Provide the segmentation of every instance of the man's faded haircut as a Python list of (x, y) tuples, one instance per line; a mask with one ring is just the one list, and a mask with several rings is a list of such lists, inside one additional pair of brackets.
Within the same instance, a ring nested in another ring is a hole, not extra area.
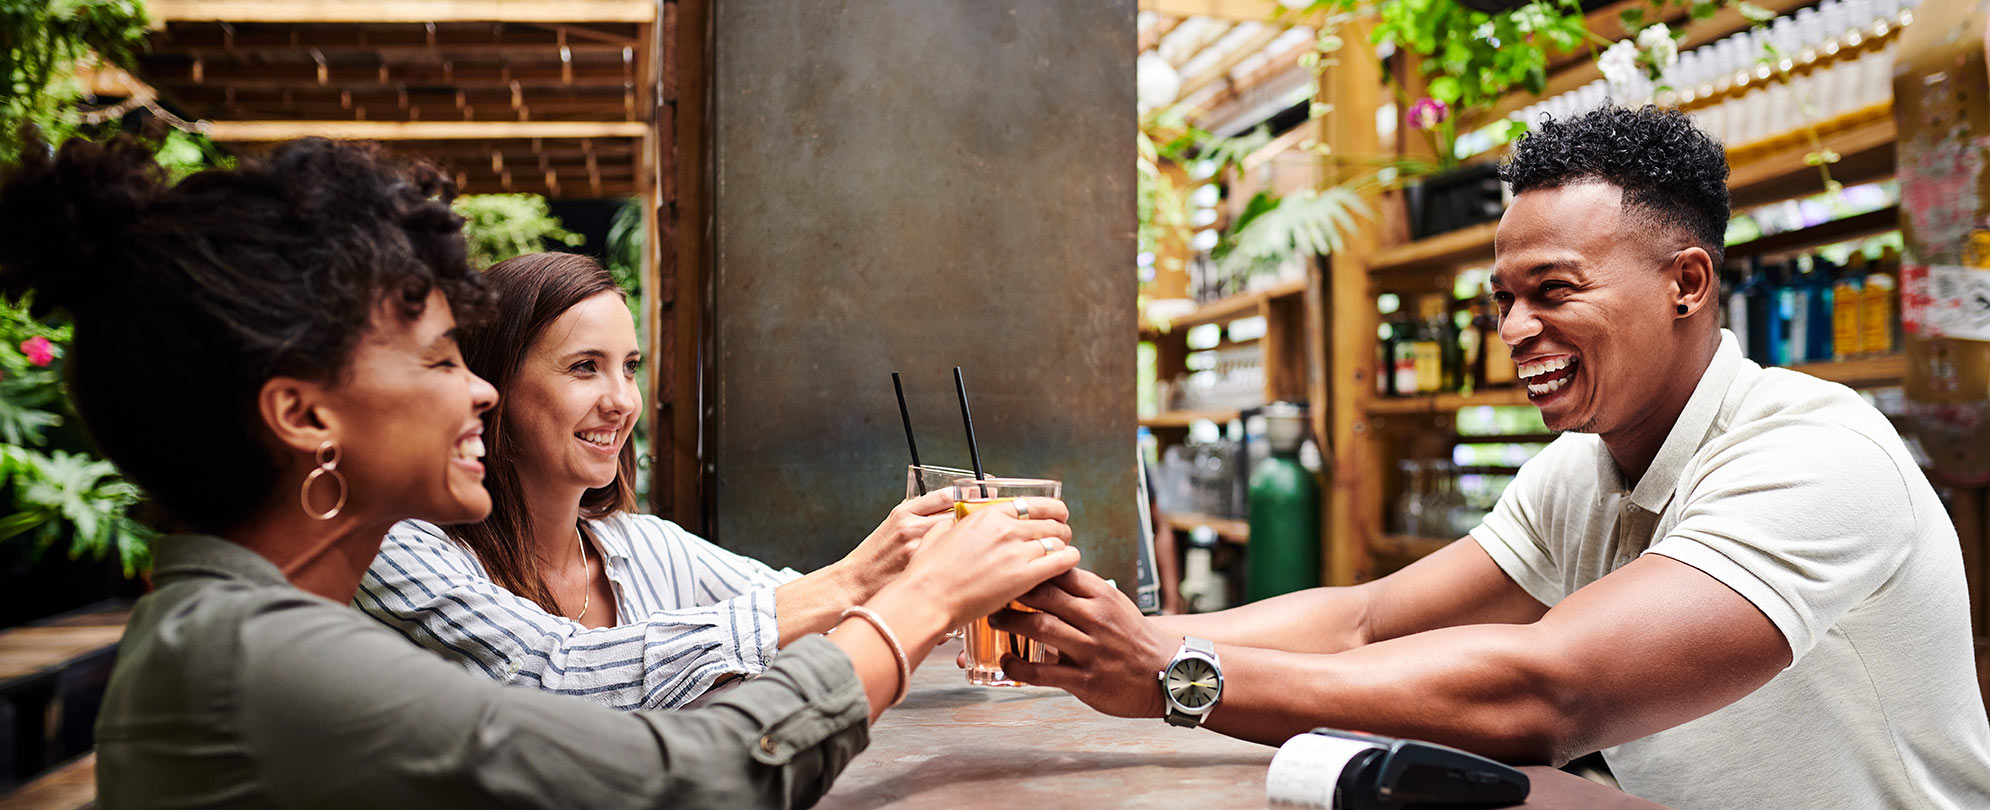
[(1512, 157), (1500, 167), (1500, 176), (1516, 195), (1535, 189), (1550, 189), (1583, 182), (1603, 181), (1622, 189), (1624, 205), (1646, 216), (1655, 225), (1680, 229), (1709, 254), (1716, 268), (1724, 262), (1724, 238), (1730, 214), (1729, 173), (1724, 148), (1677, 110), (1648, 106), (1637, 109), (1605, 107), (1565, 121), (1548, 120), (1517, 142)]

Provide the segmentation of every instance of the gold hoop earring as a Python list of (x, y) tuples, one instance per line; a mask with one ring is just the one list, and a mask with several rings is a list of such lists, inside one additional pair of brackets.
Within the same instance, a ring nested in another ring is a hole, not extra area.
[[(317, 467), (307, 474), (300, 491), (300, 499), (304, 512), (314, 519), (323, 521), (335, 518), (341, 511), (347, 500), (347, 485), (343, 476), (336, 468), (340, 460), (339, 448), (331, 441), (327, 439), (316, 451)], [(314, 483), (319, 479), (328, 476), (338, 485), (338, 494), (335, 504), (325, 512), (314, 512), (311, 506), (309, 494)]]

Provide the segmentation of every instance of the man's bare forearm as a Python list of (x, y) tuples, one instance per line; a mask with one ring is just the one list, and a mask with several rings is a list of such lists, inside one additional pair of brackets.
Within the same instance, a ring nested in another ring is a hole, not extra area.
[(1156, 617), (1151, 620), (1157, 628), (1169, 636), (1195, 636), (1233, 645), (1313, 653), (1341, 652), (1367, 643), (1363, 629), (1367, 600), (1358, 588), (1318, 588), (1287, 594), (1215, 613)]
[(1219, 647), (1226, 683), (1221, 705), (1207, 719), (1209, 729), (1274, 746), (1315, 727), (1330, 726), (1433, 741), (1513, 761), (1558, 761), (1571, 754), (1570, 745), (1583, 738), (1584, 723), (1577, 715), (1582, 701), (1569, 698), (1552, 650), (1536, 627), (1524, 625), (1483, 625), (1439, 630), (1373, 644), (1339, 654), (1321, 655), (1239, 647)]

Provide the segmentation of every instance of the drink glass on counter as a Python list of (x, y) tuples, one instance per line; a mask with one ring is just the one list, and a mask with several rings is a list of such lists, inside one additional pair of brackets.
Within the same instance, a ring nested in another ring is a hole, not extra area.
[[(982, 617), (969, 623), (965, 635), (968, 681), (973, 684), (987, 686), (1018, 686), (1025, 685), (1006, 676), (1000, 665), (1002, 654), (1011, 654), (1026, 662), (1039, 663), (1045, 660), (1044, 645), (1039, 642), (991, 628), (987, 617)], [(1061, 482), (1056, 480), (1000, 478), (975, 479), (970, 477), (954, 481), (955, 513), (957, 521), (980, 509), (1008, 502), (1020, 497), (1061, 499)], [(1011, 602), (1009, 608), (1027, 611), (1032, 610), (1017, 602)]]

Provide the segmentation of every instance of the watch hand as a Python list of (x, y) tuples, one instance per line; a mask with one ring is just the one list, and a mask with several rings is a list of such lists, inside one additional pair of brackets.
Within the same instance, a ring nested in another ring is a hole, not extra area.
[(1207, 688), (1215, 688), (1215, 684), (1201, 681), (1190, 681), (1189, 685)]

